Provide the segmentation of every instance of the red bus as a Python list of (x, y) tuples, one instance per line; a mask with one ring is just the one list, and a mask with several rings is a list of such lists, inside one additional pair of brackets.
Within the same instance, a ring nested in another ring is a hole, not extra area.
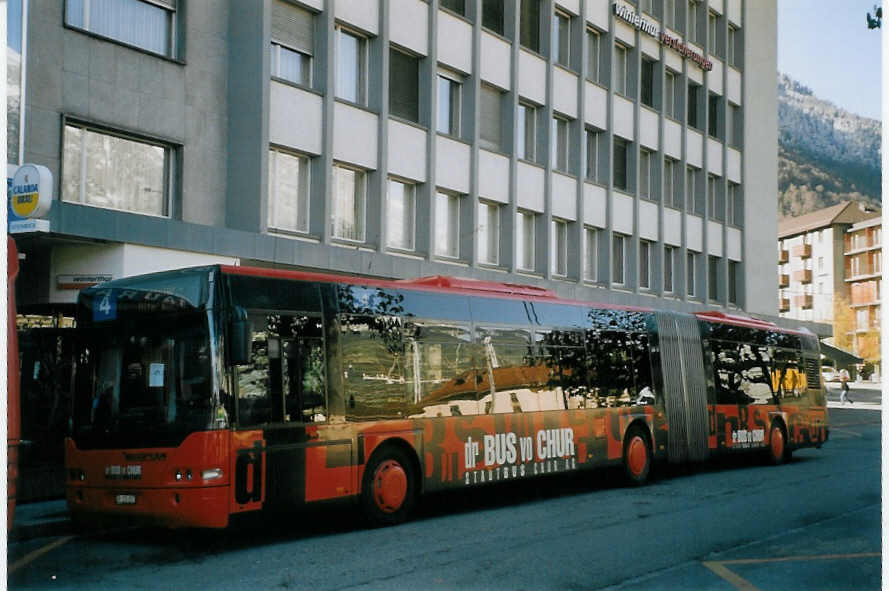
[(8, 531), (11, 530), (14, 516), (18, 479), (18, 454), (21, 436), (20, 429), (20, 390), (18, 344), (16, 325), (15, 280), (18, 273), (18, 255), (16, 245), (13, 239), (8, 236), (7, 245), (7, 402), (7, 451), (8, 473)]
[(80, 292), (77, 320), (83, 338), (70, 437), (66, 440), (67, 500), (74, 519), (86, 522), (95, 516), (132, 516), (170, 527), (225, 527), (233, 515), (340, 498), (354, 498), (374, 524), (395, 524), (407, 518), (421, 493), (621, 464), (630, 481), (644, 484), (653, 461), (698, 462), (719, 454), (756, 451), (778, 465), (796, 448), (822, 445), (828, 438), (826, 403), (820, 377), (818, 340), (814, 335), (739, 316), (717, 313), (687, 314), (566, 301), (541, 288), (443, 277), (391, 281), (241, 267), (211, 266), (116, 280)]

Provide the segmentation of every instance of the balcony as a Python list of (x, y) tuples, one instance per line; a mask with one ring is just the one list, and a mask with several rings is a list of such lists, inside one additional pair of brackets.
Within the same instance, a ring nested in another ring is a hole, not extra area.
[(805, 270), (800, 270), (794, 271), (792, 276), (793, 280), (805, 284), (812, 282), (812, 271), (807, 269)]
[(788, 262), (789, 260), (789, 251), (785, 249), (783, 249), (779, 251), (778, 258), (778, 263), (780, 264), (784, 264)]
[(779, 288), (784, 288), (789, 287), (790, 279), (789, 274), (785, 273), (779, 273), (778, 282)]
[(811, 245), (807, 244), (803, 244), (801, 245), (797, 245), (792, 248), (791, 253), (794, 257), (805, 258), (811, 257), (812, 253), (812, 249)]
[(793, 297), (793, 302), (794, 306), (803, 309), (811, 309), (813, 306), (813, 295), (799, 295)]
[(790, 310), (790, 299), (785, 297), (783, 298), (779, 298), (779, 312), (786, 312)]

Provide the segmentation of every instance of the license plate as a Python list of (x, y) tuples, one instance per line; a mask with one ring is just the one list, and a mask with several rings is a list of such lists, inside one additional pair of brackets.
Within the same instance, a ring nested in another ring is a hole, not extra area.
[(136, 503), (136, 496), (133, 494), (118, 494), (115, 498), (115, 503), (118, 505), (131, 505)]

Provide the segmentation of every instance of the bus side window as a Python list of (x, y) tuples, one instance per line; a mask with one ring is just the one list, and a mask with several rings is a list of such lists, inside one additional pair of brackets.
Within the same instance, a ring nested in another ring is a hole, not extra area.
[(478, 385), (479, 397), (479, 412), (483, 414), (495, 414), (541, 410), (541, 405), (547, 405), (541, 392), (548, 380), (548, 370), (544, 364), (538, 362), (532, 343), (530, 330), (506, 328), (476, 328), (476, 339), (481, 348), (480, 370), (482, 379)]
[(405, 405), (405, 356), (400, 317), (384, 315), (343, 315), (339, 317), (340, 340), (342, 360), (343, 382), (347, 418), (351, 420), (397, 418), (402, 416)]
[(429, 417), (479, 414), (479, 406), (476, 394), (479, 373), (470, 328), (458, 324), (406, 322), (404, 327), (406, 360), (405, 367), (405, 378), (408, 399), (412, 404), (411, 417)]
[[(252, 340), (250, 364), (237, 366), (238, 398), (238, 421), (241, 426), (256, 425), (271, 422), (271, 408), (269, 384), (269, 337), (267, 329), (266, 314), (250, 314), (249, 319), (251, 324)], [(272, 347), (276, 346), (273, 340)]]
[(582, 330), (568, 330), (555, 329), (551, 330), (539, 330), (534, 332), (541, 361), (548, 369), (548, 378), (547, 389), (555, 398), (559, 408), (572, 409), (587, 408), (588, 396), (588, 373), (587, 360), (584, 349), (584, 336)]
[(634, 405), (641, 393), (635, 391), (634, 367), (630, 345), (632, 333), (596, 329), (586, 330), (586, 346), (587, 354), (591, 361), (590, 388), (594, 398), (593, 407), (613, 407)]
[(282, 316), (279, 334), (282, 340), (281, 371), (286, 421), (321, 422), (327, 419), (326, 399), (325, 360), (323, 322), (321, 318), (307, 315)]

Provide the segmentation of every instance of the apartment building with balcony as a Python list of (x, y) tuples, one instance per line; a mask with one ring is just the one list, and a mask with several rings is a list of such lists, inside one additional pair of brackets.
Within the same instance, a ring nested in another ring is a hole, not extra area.
[(851, 339), (854, 353), (865, 358), (879, 357), (880, 337), (880, 301), (882, 290), (882, 219), (877, 217), (854, 224), (846, 230), (844, 246), (845, 269), (844, 280), (850, 291), (849, 303), (854, 313), (854, 325), (850, 327), (853, 332)]
[(16, 234), (23, 260), (19, 304), (26, 309), (66, 310), (88, 279), (116, 277), (180, 266), (220, 262), (400, 278), (440, 274), (539, 285), (576, 299), (690, 310), (714, 306), (774, 316), (777, 291), (769, 265), (774, 241), (777, 184), (776, 11), (774, 3), (737, 0), (227, 0), (216, 2), (157, 0), (56, 1), (10, 0), (11, 26), (21, 25), (7, 48), (9, 64), (19, 55), (11, 99), (8, 176), (25, 161), (47, 166), (56, 182), (47, 231)]
[[(779, 312), (782, 317), (819, 322), (834, 323), (836, 305), (850, 305), (851, 283), (847, 279), (847, 269), (851, 269), (852, 262), (847, 255), (851, 241), (848, 232), (859, 223), (867, 224), (867, 228), (879, 227), (880, 212), (858, 203), (846, 202), (801, 216), (782, 219), (778, 226), (778, 262)], [(864, 249), (855, 256), (865, 258), (870, 249)], [(863, 234), (875, 231), (864, 229)], [(856, 269), (865, 269), (857, 265)]]

